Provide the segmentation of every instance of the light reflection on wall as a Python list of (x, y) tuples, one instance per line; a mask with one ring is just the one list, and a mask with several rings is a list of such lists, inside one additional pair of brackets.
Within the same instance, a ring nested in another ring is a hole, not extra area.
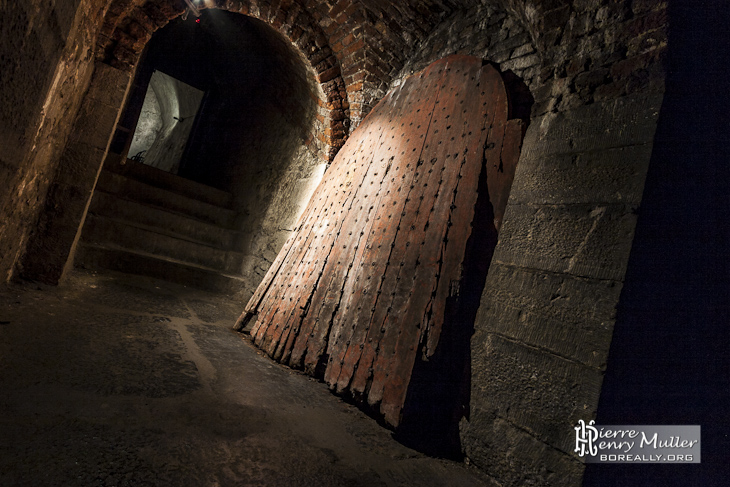
[(141, 161), (148, 165), (176, 174), (204, 93), (178, 80), (159, 71), (154, 71), (145, 98), (140, 117), (128, 155)]

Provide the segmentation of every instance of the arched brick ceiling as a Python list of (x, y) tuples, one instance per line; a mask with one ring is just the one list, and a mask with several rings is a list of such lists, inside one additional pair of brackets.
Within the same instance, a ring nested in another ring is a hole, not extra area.
[(350, 104), (350, 114), (353, 125), (357, 125), (384, 94), (391, 79), (402, 67), (407, 56), (419, 40), (424, 39), (440, 20), (457, 8), (458, 2), (433, 0), (384, 1), (380, 0), (304, 0), (306, 6), (321, 26), (328, 38), (333, 51), (340, 62)]
[[(291, 41), (310, 65), (322, 90), (322, 94), (318, 102), (323, 110), (314, 134), (324, 146), (323, 157), (331, 161), (338, 149), (343, 145), (347, 135), (348, 111), (347, 95), (340, 71), (340, 66), (319, 26), (306, 9), (296, 2), (286, 0), (279, 2), (227, 0), (204, 0), (203, 6), (207, 8), (219, 8), (253, 17), (268, 23)], [(110, 5), (97, 44), (97, 58), (118, 68), (130, 70), (134, 68), (144, 47), (155, 31), (183, 13), (188, 6), (183, 0), (113, 0)]]
[[(459, 9), (469, 9), (481, 3), (493, 5), (497, 9), (516, 17), (520, 23), (535, 22), (543, 8), (552, 9), (567, 3), (562, 0), (546, 0), (550, 5), (542, 6), (540, 0), (327, 0), (302, 0), (325, 33), (332, 49), (340, 63), (350, 105), (350, 116), (353, 125), (357, 125), (385, 93), (391, 81), (404, 65), (408, 57), (442, 20)], [(533, 28), (527, 28), (531, 33), (537, 31)]]
[[(319, 136), (327, 148), (327, 159), (331, 160), (344, 142), (350, 129), (357, 125), (386, 92), (390, 82), (403, 66), (411, 53), (445, 17), (459, 9), (468, 9), (479, 4), (490, 4), (516, 18), (531, 34), (535, 43), (538, 30), (549, 26), (550, 13), (572, 7), (570, 0), (402, 0), (396, 1), (374, 0), (202, 0), (204, 8), (219, 8), (241, 13), (266, 21), (293, 42), (307, 59), (315, 71), (326, 97), (321, 103), (327, 113)], [(136, 63), (139, 54), (153, 32), (184, 12), (187, 7), (184, 0), (111, 0), (99, 40), (98, 55), (105, 61), (115, 66), (128, 69)]]

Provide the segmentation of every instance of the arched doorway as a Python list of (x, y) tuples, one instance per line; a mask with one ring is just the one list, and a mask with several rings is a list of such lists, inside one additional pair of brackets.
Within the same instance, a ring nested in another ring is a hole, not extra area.
[[(96, 185), (100, 160), (109, 143), (106, 168), (116, 165), (117, 173), (123, 172), (135, 126), (152, 74), (156, 70), (198, 88), (207, 94), (198, 115), (183, 121), (174, 113), (177, 125), (193, 123), (180, 163), (181, 175), (232, 194), (225, 210), (234, 212), (225, 226), (236, 234), (228, 238), (226, 251), (240, 254), (221, 257), (228, 262), (225, 272), (246, 279), (237, 291), (249, 295), (288, 236), (303, 206), (345, 136), (344, 89), (336, 60), (318, 36), (303, 34), (267, 15), (267, 23), (239, 13), (213, 9), (204, 11), (200, 17), (178, 18), (180, 12), (146, 4), (116, 21), (114, 40), (100, 51), (88, 94), (76, 122), (80, 140), (67, 149), (64, 156), (74, 155), (72, 164), (62, 164), (61, 177), (68, 171), (77, 202), (72, 211), (65, 211), (64, 218), (48, 218), (49, 231), (35, 236), (39, 249), (60, 248), (54, 263), (44, 259), (43, 269), (32, 269), (38, 260), (28, 253), (27, 277), (47, 276), (42, 280), (58, 281), (80, 242), (79, 224), (93, 208), (86, 197)], [(128, 109), (122, 111), (117, 124), (108, 119), (94, 120), (97, 105), (108, 113), (119, 108), (126, 96)], [(152, 37), (150, 29), (140, 30), (142, 14), (165, 26)], [(136, 78), (129, 92), (124, 81), (134, 69)], [(87, 159), (76, 157), (86, 146), (93, 146)], [(138, 63), (139, 53), (148, 45), (144, 60)], [(128, 30), (138, 36), (132, 43)], [(58, 233), (66, 234), (59, 246)], [(149, 262), (136, 268), (149, 268)], [(95, 130), (84, 130), (94, 123)]]

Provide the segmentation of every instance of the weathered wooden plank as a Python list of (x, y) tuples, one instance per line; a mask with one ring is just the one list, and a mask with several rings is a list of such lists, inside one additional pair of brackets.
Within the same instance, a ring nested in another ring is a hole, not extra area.
[[(401, 309), (393, 308), (393, 315), (386, 320), (386, 334), (383, 339), (384, 344), (375, 362), (373, 379), (368, 398), (371, 404), (381, 402), (381, 410), (390, 424), (397, 424), (411, 370), (418, 350), (419, 340), (433, 290), (444, 278), (443, 274), (449, 269), (444, 269), (444, 243), (452, 227), (453, 213), (459, 185), (473, 186), (464, 188), (464, 194), (473, 194), (476, 201), (476, 187), (481, 161), (482, 122), (484, 115), (473, 90), (468, 89), (476, 84), (482, 64), (477, 62), (468, 63), (458, 58), (448, 65), (439, 103), (439, 109), (443, 115), (435, 119), (429, 135), (430, 156), (445, 160), (446, 165), (439, 181), (439, 191), (435, 194), (422, 248), (424, 255), (419, 257), (419, 265), (409, 266), (407, 272), (417, 278), (410, 287), (396, 291), (397, 296), (408, 296)], [(460, 224), (469, 229), (474, 206), (464, 207), (465, 214)]]
[[(331, 329), (329, 339), (326, 344), (329, 356), (332, 347), (337, 345), (342, 331), (342, 323), (338, 318), (349, 309), (353, 290), (361, 287), (360, 282), (363, 278), (361, 270), (367, 250), (368, 240), (373, 228), (379, 218), (377, 212), (385, 181), (388, 176), (390, 159), (383, 149), (383, 145), (392, 146), (389, 134), (388, 126), (395, 115), (390, 110), (391, 104), (383, 104), (377, 113), (377, 118), (381, 120), (379, 124), (382, 131), (379, 141), (373, 148), (373, 175), (378, 177), (366, 183), (365, 193), (360, 205), (359, 210), (366, 213), (360, 215), (360, 222), (349, 218), (346, 225), (348, 233), (356, 237), (357, 243), (349, 265), (348, 271), (340, 285), (341, 293), (341, 298), (336, 309), (329, 312)], [(403, 95), (403, 88), (395, 91), (394, 98), (399, 100)], [(318, 346), (314, 355), (318, 355), (322, 352)], [(332, 367), (328, 365), (326, 374), (330, 373)], [(353, 286), (352, 282), (357, 282), (358, 286)], [(319, 341), (320, 346), (326, 343)]]
[[(296, 247), (288, 252), (284, 256), (284, 260), (281, 265), (288, 274), (294, 276), (291, 273), (292, 266), (301, 258), (302, 253), (307, 251), (311, 245), (311, 238), (316, 234), (312, 231), (314, 224), (317, 220), (327, 201), (325, 195), (315, 195), (309, 203), (305, 216), (298, 226), (295, 239)], [(282, 282), (282, 278), (277, 269), (276, 273), (277, 281), (269, 285), (270, 292), (267, 292), (265, 303), (263, 296), (259, 301), (255, 308), (250, 311), (257, 311), (261, 315), (265, 316), (276, 299), (282, 296), (290, 283), (286, 284)], [(331, 174), (327, 179), (332, 179)], [(281, 252), (278, 256), (282, 256)]]
[(371, 324), (374, 310), (378, 308), (379, 292), (382, 283), (381, 278), (391, 266), (397, 266), (398, 261), (392, 261), (393, 242), (399, 234), (404, 235), (403, 220), (410, 216), (404, 209), (409, 195), (415, 187), (413, 183), (416, 168), (419, 163), (432, 112), (437, 99), (440, 76), (437, 67), (433, 67), (407, 80), (403, 87), (407, 94), (400, 104), (389, 127), (386, 147), (381, 148), (383, 160), (392, 160), (392, 169), (376, 205), (377, 213), (375, 224), (371, 230), (363, 259), (358, 274), (359, 282), (351, 281), (350, 302), (357, 304), (345, 310), (339, 320), (349, 325), (339, 343), (333, 343), (330, 353), (331, 362), (324, 380), (341, 391), (347, 387), (360, 355), (362, 343)]
[[(319, 194), (312, 197), (308, 203), (296, 226), (294, 231), (287, 240), (249, 301), (245, 309), (247, 313), (255, 313), (258, 311), (263, 298), (268, 292), (274, 279), (278, 274), (284, 262), (289, 256), (297, 240), (301, 240), (300, 232), (304, 223), (310, 221), (318, 216), (324, 194)], [(321, 184), (328, 186), (332, 184), (339, 179), (341, 169), (333, 168), (333, 170), (327, 171), (323, 177)], [(350, 154), (350, 152), (343, 152), (343, 154)], [(351, 145), (357, 142), (350, 142)]]
[[(363, 380), (370, 380), (377, 369), (381, 383), (375, 379), (375, 388), (369, 390), (369, 401), (374, 404), (380, 401), (381, 385), (390, 372), (388, 358), (394, 350), (391, 342), (402, 332), (401, 324), (419, 327), (420, 323), (404, 324), (402, 313), (412, 299), (414, 290), (420, 283), (414, 279), (414, 272), (416, 268), (426, 269), (427, 263), (422, 260), (423, 248), (428, 242), (428, 222), (431, 217), (433, 206), (443, 182), (447, 151), (433, 151), (434, 146), (433, 141), (427, 141), (424, 147), (428, 152), (424, 153), (421, 173), (427, 174), (428, 178), (422, 181), (418, 192), (410, 202), (413, 206), (407, 210), (415, 217), (407, 234), (403, 234), (404, 238), (394, 243), (394, 251), (393, 260), (399, 264), (392, 268), (396, 271), (385, 275), (384, 289), (390, 298), (388, 306), (375, 311), (374, 323), (377, 323), (375, 344), (369, 343), (352, 385), (359, 391), (364, 391), (367, 385)], [(373, 369), (372, 364), (377, 355), (378, 360), (377, 367)], [(438, 148), (445, 149), (445, 146), (437, 144)]]
[(361, 252), (361, 240), (366, 230), (359, 228), (368, 226), (370, 220), (371, 208), (364, 202), (375, 195), (372, 186), (382, 178), (373, 162), (373, 152), (383, 135), (382, 127), (377, 121), (381, 111), (374, 111), (367, 119), (367, 137), (360, 148), (366, 159), (356, 168), (350, 168), (364, 171), (361, 178), (356, 178), (353, 187), (354, 196), (341, 216), (342, 226), (332, 255), (325, 270), (326, 279), (317, 290), (313, 298), (311, 311), (305, 319), (303, 326), (304, 332), (294, 345), (291, 363), (303, 363), (305, 369), (313, 373), (320, 361), (323, 351), (329, 341), (333, 315), (341, 302), (343, 291), (343, 283), (351, 271), (353, 263)]
[[(286, 294), (298, 290), (300, 285), (303, 290), (316, 288), (311, 283), (313, 276), (319, 275), (326, 259), (327, 249), (326, 239), (332, 244), (331, 232), (324, 234), (327, 216), (348, 200), (336, 191), (326, 190), (338, 185), (343, 179), (343, 174), (350, 167), (367, 169), (367, 161), (360, 165), (358, 158), (367, 157), (367, 153), (351, 149), (343, 153), (347, 158), (346, 162), (333, 165), (313, 197), (314, 210), (310, 212), (309, 217), (303, 224), (303, 232), (298, 239), (299, 247), (298, 252), (291, 253), (283, 265), (286, 273), (278, 276), (278, 288), (272, 293), (269, 301), (261, 304), (259, 313), (263, 315), (263, 322), (268, 324), (265, 331), (269, 339), (254, 334), (254, 342), (267, 351), (266, 342), (279, 339), (283, 333), (291, 334), (291, 327), (296, 327), (299, 316), (291, 311), (302, 308), (302, 294), (300, 292), (296, 303), (285, 303), (286, 307), (290, 308), (288, 314), (282, 315), (279, 311), (280, 301), (286, 301)], [(353, 135), (345, 147), (357, 146), (363, 135)], [(338, 221), (336, 216), (333, 220)]]
[(420, 284), (410, 271), (422, 264), (423, 247), (426, 243), (425, 231), (442, 178), (446, 157), (424, 159), (420, 171), (425, 181), (419, 185), (419, 193), (409, 200), (406, 211), (411, 218), (404, 225), (408, 239), (404, 245), (393, 243), (391, 260), (400, 264), (389, 267), (383, 278), (381, 294), (385, 299), (384, 305), (377, 308), (373, 314), (372, 324), (364, 343), (362, 354), (350, 386), (355, 393), (364, 394), (372, 377), (372, 364), (379, 350), (381, 339), (386, 330), (386, 320), (393, 309), (401, 309), (404, 301), (408, 296), (404, 290)]
[(267, 300), (261, 300), (257, 307), (259, 318), (257, 326), (261, 323), (267, 324), (261, 332), (255, 327), (252, 337), (255, 343), (263, 348), (271, 335), (276, 334), (278, 329), (288, 325), (281, 322), (285, 319), (288, 323), (291, 316), (291, 309), (288, 316), (282, 317), (279, 312), (282, 304), (289, 308), (294, 307), (292, 303), (281, 302), (287, 300), (286, 295), (302, 281), (299, 268), (303, 265), (313, 265), (316, 269), (322, 262), (323, 246), (319, 245), (322, 240), (321, 229), (323, 216), (341, 206), (347, 204), (347, 190), (343, 194), (331, 190), (343, 181), (343, 173), (351, 172), (355, 173), (368, 168), (368, 161), (359, 159), (370, 157), (367, 151), (356, 149), (363, 141), (363, 130), (350, 137), (340, 153), (347, 157), (347, 161), (337, 160), (327, 173), (308, 206), (313, 208), (307, 219), (301, 224), (299, 234), (296, 240), (297, 248), (294, 252), (289, 252), (282, 265), (283, 270), (280, 274), (277, 270), (277, 284), (272, 287)]
[[(432, 302), (431, 314), (427, 330), (426, 356), (431, 356), (435, 352), (444, 318), (444, 310), (452, 285), (457, 286), (462, 277), (461, 272), (461, 264), (464, 259), (467, 240), (471, 232), (471, 225), (477, 196), (476, 192), (483, 152), (486, 156), (485, 165), (489, 166), (492, 157), (499, 157), (509, 108), (506, 92), (500, 74), (491, 66), (485, 66), (480, 82), (481, 96), (476, 100), (490, 122), (487, 126), (486, 145), (469, 147), (464, 157), (471, 160), (466, 163), (462, 181), (471, 183), (470, 187), (458, 192), (456, 187), (454, 200), (448, 218), (449, 231), (446, 236), (442, 250), (443, 258), (442, 270), (435, 297)], [(473, 125), (471, 130), (478, 130)]]
[[(417, 179), (413, 181), (417, 188), (417, 192), (412, 194), (405, 210), (409, 217), (404, 224), (406, 242), (392, 243), (392, 261), (399, 264), (388, 268), (383, 278), (382, 294), (386, 300), (373, 314), (373, 323), (363, 346), (363, 352), (350, 386), (353, 391), (360, 394), (366, 393), (373, 374), (372, 364), (379, 351), (381, 339), (386, 330), (386, 321), (392, 309), (400, 310), (415, 287), (420, 285), (421, 281), (415, 278), (412, 272), (414, 268), (419, 267), (424, 270), (427, 263), (423, 248), (427, 243), (428, 222), (431, 217), (435, 199), (443, 182), (443, 174), (451, 154), (438, 156), (433, 152), (421, 156)], [(434, 151), (434, 144), (428, 140), (424, 145), (424, 151)], [(390, 320), (395, 315), (390, 314)]]
[(325, 214), (323, 220), (314, 225), (312, 242), (307, 251), (293, 267), (296, 269), (292, 292), (300, 294), (300, 298), (293, 306), (297, 312), (291, 315), (283, 325), (283, 329), (298, 335), (302, 320), (311, 301), (312, 295), (318, 287), (318, 282), (324, 274), (324, 268), (331, 252), (336, 243), (336, 236), (339, 231), (340, 223), (339, 217), (342, 210), (340, 205), (347, 205), (346, 201), (339, 201), (335, 198)]

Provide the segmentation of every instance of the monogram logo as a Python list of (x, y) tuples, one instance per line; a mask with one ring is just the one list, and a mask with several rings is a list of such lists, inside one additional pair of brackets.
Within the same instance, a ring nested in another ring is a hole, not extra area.
[(595, 441), (598, 439), (599, 434), (597, 428), (594, 427), (595, 421), (591, 420), (587, 425), (583, 420), (579, 420), (578, 425), (574, 428), (576, 432), (576, 445), (574, 451), (582, 457), (587, 453), (592, 456), (597, 455), (598, 451)]

